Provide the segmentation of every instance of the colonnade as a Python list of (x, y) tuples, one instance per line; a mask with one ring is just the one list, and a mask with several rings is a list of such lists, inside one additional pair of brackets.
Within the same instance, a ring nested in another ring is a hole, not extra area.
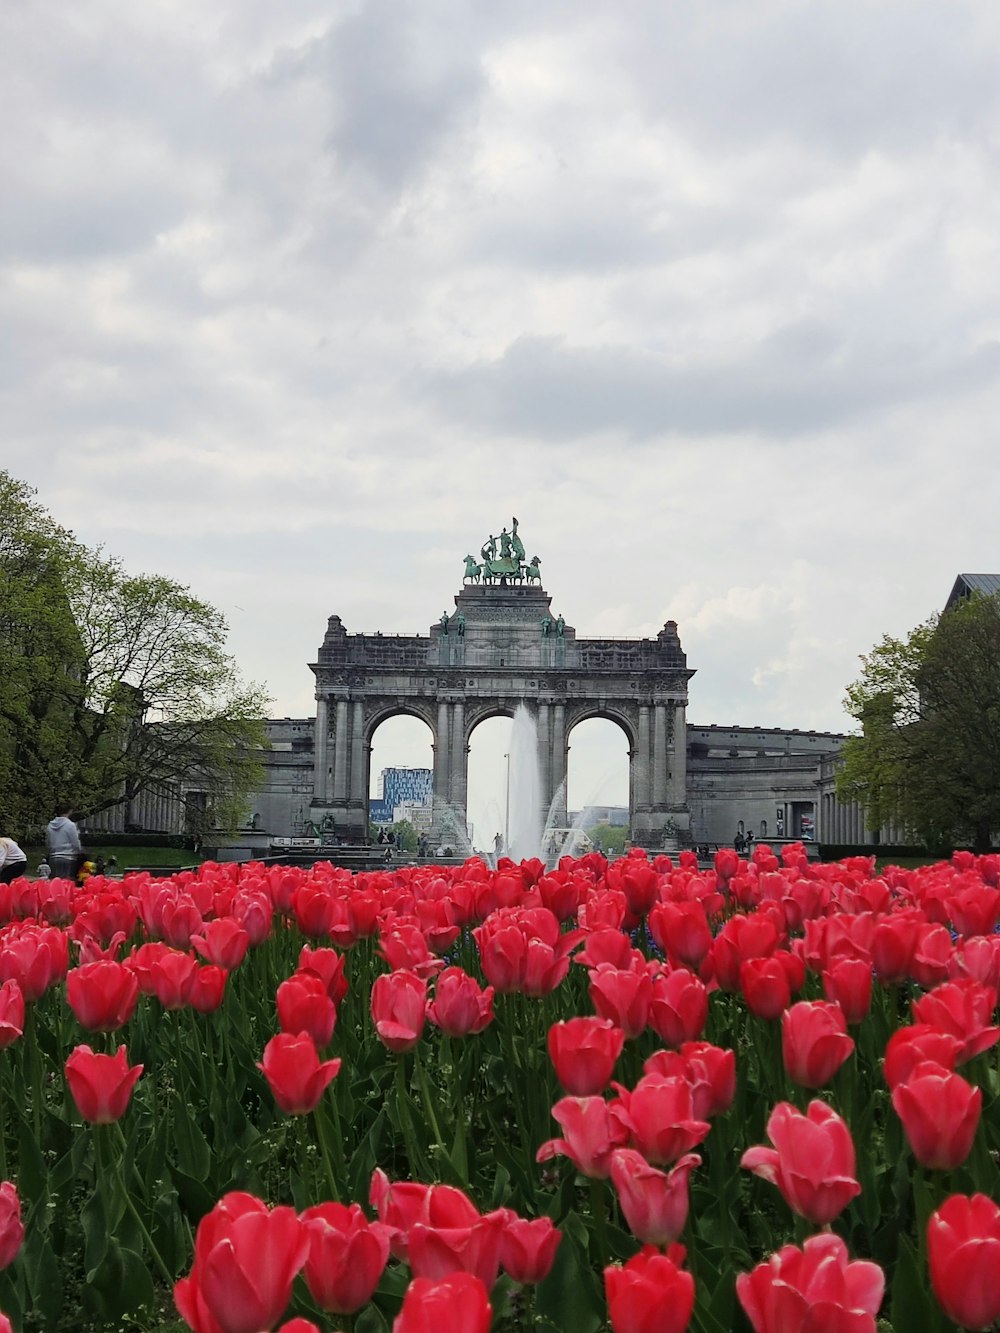
[[(432, 732), (434, 825), (437, 830), (447, 820), (464, 823), (467, 804), (469, 737), (477, 725), (488, 717), (510, 712), (510, 704), (456, 697), (415, 701), (403, 710), (389, 698), (320, 696), (317, 700), (314, 772), (314, 806), (329, 811), (338, 831), (351, 838), (365, 837), (367, 830), (369, 767), (372, 735), (383, 720), (402, 711), (423, 719)], [(658, 699), (640, 704), (625, 699), (596, 709), (592, 700), (532, 700), (531, 704), (537, 727), (542, 806), (558, 827), (567, 824), (566, 787), (571, 729), (585, 719), (601, 715), (619, 724), (628, 739), (630, 759), (630, 807), (640, 838), (663, 827), (671, 811), (686, 812), (686, 736), (684, 703), (674, 699)]]

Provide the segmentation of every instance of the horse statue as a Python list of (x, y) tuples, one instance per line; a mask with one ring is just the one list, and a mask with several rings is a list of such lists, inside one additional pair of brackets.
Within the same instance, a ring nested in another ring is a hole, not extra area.
[(483, 566), (477, 563), (471, 555), (466, 555), (465, 560), (465, 568), (464, 581), (480, 582), (483, 571)]
[(524, 574), (526, 579), (529, 584), (536, 581), (540, 584), (540, 559), (536, 554), (528, 564), (524, 566)]

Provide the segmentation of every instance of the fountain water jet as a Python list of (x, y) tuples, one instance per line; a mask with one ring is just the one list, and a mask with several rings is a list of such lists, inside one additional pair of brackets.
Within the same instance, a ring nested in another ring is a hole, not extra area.
[(538, 856), (542, 843), (542, 802), (541, 779), (536, 718), (524, 703), (518, 705), (513, 718), (507, 762), (507, 797), (505, 827), (508, 856), (517, 861)]

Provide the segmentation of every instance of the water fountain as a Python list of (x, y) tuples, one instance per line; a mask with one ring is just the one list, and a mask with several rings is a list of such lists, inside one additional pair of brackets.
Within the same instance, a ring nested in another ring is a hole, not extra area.
[(518, 705), (513, 717), (507, 763), (505, 827), (508, 856), (517, 861), (538, 856), (542, 843), (542, 791), (536, 718), (524, 703)]

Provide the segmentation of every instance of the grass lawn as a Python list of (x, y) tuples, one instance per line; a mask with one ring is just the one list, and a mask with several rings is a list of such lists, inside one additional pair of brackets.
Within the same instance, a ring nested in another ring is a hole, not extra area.
[[(113, 855), (117, 862), (115, 873), (120, 875), (125, 870), (136, 867), (161, 867), (167, 870), (199, 864), (204, 858), (190, 849), (183, 849), (154, 846), (121, 846), (112, 844), (87, 850), (91, 860), (100, 854), (107, 862)], [(33, 875), (44, 854), (44, 847), (38, 846), (24, 848), (27, 856), (29, 873)]]

